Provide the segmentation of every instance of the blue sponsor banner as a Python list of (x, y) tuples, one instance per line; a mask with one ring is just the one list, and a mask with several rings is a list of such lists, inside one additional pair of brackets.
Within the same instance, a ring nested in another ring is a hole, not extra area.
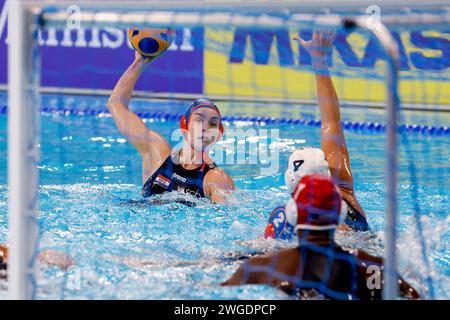
[[(39, 33), (39, 43), (41, 47), (42, 66), (41, 75), (41, 85), (47, 87), (61, 87), (95, 89), (112, 89), (121, 75), (134, 59), (134, 53), (128, 42), (126, 30), (114, 28), (104, 28), (106, 29), (72, 30), (64, 30), (46, 29)], [(135, 89), (154, 92), (187, 93), (199, 94), (203, 93), (203, 39), (204, 33), (202, 28), (191, 29), (183, 28), (176, 30), (175, 40), (170, 49), (163, 55), (154, 61), (138, 82)], [(0, 83), (7, 83), (7, 46), (6, 41), (7, 35), (6, 18), (0, 26)], [(1, 15), (6, 17), (5, 0), (0, 0)]]
[[(251, 46), (254, 53), (254, 62), (259, 65), (268, 65), (273, 45), (275, 43), (280, 66), (305, 65), (311, 65), (311, 58), (309, 53), (299, 44), (298, 57), (295, 56), (290, 35), (288, 29), (275, 31), (238, 28), (234, 33), (232, 49), (230, 53), (229, 62), (236, 64), (242, 63), (246, 57), (247, 46)], [(432, 30), (404, 32), (409, 37), (409, 41), (405, 43), (406, 36), (402, 40), (400, 31), (390, 31), (399, 48), (400, 60), (400, 67), (402, 71), (417, 70), (442, 71), (450, 68), (450, 42), (448, 38), (449, 31), (434, 32), (434, 34), (428, 35)], [(362, 58), (358, 57), (356, 50), (363, 42), (356, 43), (349, 40), (354, 31), (341, 31), (336, 36), (333, 46), (338, 54), (338, 58), (343, 62), (346, 67), (351, 67), (373, 69), (378, 60), (384, 60), (385, 56), (378, 44), (378, 41), (374, 35), (370, 35), (367, 42), (363, 47)], [(299, 32), (299, 36), (308, 40), (312, 38), (312, 31), (303, 30)], [(329, 64), (334, 63), (330, 53)]]

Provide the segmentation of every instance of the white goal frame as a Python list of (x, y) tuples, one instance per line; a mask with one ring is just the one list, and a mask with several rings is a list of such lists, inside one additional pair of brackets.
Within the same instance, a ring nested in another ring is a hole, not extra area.
[[(315, 0), (275, 1), (271, 0), (239, 1), (190, 1), (189, 12), (183, 11), (187, 5), (186, 1), (125, 1), (128, 6), (142, 9), (145, 13), (135, 11), (123, 12), (124, 1), (93, 1), (76, 1), (83, 10), (81, 16), (83, 25), (110, 26), (128, 26), (132, 23), (144, 26), (155, 26), (163, 24), (194, 26), (205, 24), (213, 26), (235, 25), (240, 26), (280, 27), (322, 26), (370, 29), (377, 38), (388, 57), (386, 76), (387, 97), (386, 130), (387, 139), (386, 152), (387, 156), (386, 179), (385, 276), (384, 299), (397, 298), (396, 265), (397, 148), (397, 118), (399, 109), (398, 80), (399, 53), (396, 43), (388, 30), (389, 26), (414, 26), (423, 23), (430, 25), (448, 25), (450, 21), (449, 14), (435, 13), (430, 11), (442, 9), (448, 5), (448, 1), (433, 0), (385, 1), (364, 0), (354, 1), (346, 0), (332, 1)], [(65, 27), (68, 16), (66, 9), (74, 1), (37, 1), (18, 0), (9, 2), (8, 37), (8, 105), (9, 109), (8, 128), (9, 233), (10, 254), (8, 275), (9, 281), (9, 298), (14, 299), (34, 299), (33, 268), (37, 231), (38, 170), (36, 165), (39, 159), (39, 127), (38, 96), (40, 65), (39, 49), (33, 35), (42, 23), (47, 26)], [(389, 12), (375, 28), (368, 28), (369, 17), (364, 14), (364, 9), (370, 5), (379, 5)], [(239, 14), (240, 10), (256, 10), (269, 13), (280, 12), (281, 8), (295, 13), (288, 20), (268, 15), (250, 17), (243, 14)], [(409, 9), (428, 10), (423, 14), (396, 14)], [(339, 13), (340, 10), (355, 13), (347, 17)], [(42, 10), (50, 6), (52, 10)]]

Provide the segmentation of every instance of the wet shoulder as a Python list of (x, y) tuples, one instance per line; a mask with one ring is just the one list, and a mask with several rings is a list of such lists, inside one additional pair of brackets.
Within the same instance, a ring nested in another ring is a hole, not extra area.
[(216, 182), (220, 184), (230, 184), (234, 186), (233, 181), (230, 175), (223, 170), (223, 169), (219, 167), (214, 164), (210, 164), (206, 165), (211, 167), (209, 169), (205, 176), (205, 180), (209, 183), (213, 183)]

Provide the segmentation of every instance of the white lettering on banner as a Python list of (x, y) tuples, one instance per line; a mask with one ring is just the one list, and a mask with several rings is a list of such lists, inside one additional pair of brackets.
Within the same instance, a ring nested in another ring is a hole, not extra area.
[[(65, 28), (62, 34), (54, 28), (46, 28), (44, 33), (42, 30), (38, 30), (38, 42), (40, 46), (57, 47), (57, 46), (66, 47), (74, 47), (82, 48), (86, 47), (93, 48), (107, 48), (116, 49), (121, 47), (125, 42), (129, 49), (133, 49), (126, 35), (126, 31), (118, 28), (107, 28), (103, 29), (93, 28), (89, 30), (90, 32), (91, 38), (89, 42), (87, 41), (86, 32), (88, 30), (81, 28)], [(175, 51), (193, 51), (194, 47), (192, 43), (192, 32), (190, 28), (183, 28), (181, 44), (177, 45), (174, 41), (168, 50)], [(9, 3), (10, 0), (6, 0), (0, 14), (0, 39), (6, 31)], [(5, 43), (8, 44), (8, 36), (6, 35)], [(75, 20), (77, 12), (73, 11)], [(103, 31), (101, 36), (99, 31)]]
[(185, 28), (183, 28), (183, 39), (182, 43), (180, 47), (181, 51), (193, 51), (194, 49), (194, 48), (191, 43), (191, 29)]
[(81, 29), (77, 29), (77, 38), (75, 43), (75, 47), (87, 47), (87, 42), (85, 36), (85, 30), (80, 28)]
[[(91, 38), (88, 42), (87, 39), (87, 29), (78, 29), (75, 31), (65, 28), (62, 34), (54, 28), (47, 28), (44, 33), (41, 29), (38, 32), (38, 42), (40, 46), (56, 47), (59, 46), (65, 47), (92, 48), (105, 48), (118, 49), (125, 43), (131, 49), (132, 47), (126, 35), (126, 31), (118, 28), (107, 28), (103, 29), (93, 28), (89, 30)], [(174, 51), (178, 50), (183, 51), (193, 51), (194, 49), (192, 42), (192, 34), (190, 29), (184, 27), (181, 46), (176, 45), (174, 41), (168, 50)], [(7, 14), (3, 10), (0, 17), (0, 35), (3, 32)]]
[(173, 51), (175, 51), (179, 49), (182, 51), (192, 51), (195, 49), (194, 48), (191, 42), (192, 32), (191, 34), (191, 29), (187, 28), (183, 28), (183, 34), (181, 46), (178, 46), (175, 42), (175, 40), (172, 44), (168, 49), (168, 50)]
[[(96, 28), (90, 29), (91, 37), (90, 41), (88, 43), (86, 36), (86, 29), (80, 28), (65, 28), (63, 32), (61, 42), (57, 39), (61, 37), (61, 33), (54, 28), (47, 28), (45, 31), (46, 39), (44, 39), (42, 30), (38, 30), (38, 42), (40, 46), (44, 46), (55, 47), (59, 46), (66, 47), (77, 47), (102, 48), (100, 47), (115, 49), (120, 48), (125, 42), (130, 49), (132, 48), (126, 35), (126, 30), (115, 28), (108, 28), (102, 29), (102, 33), (100, 38), (100, 29)], [(174, 41), (168, 50), (174, 51), (178, 50), (183, 51), (193, 51), (194, 47), (192, 44), (192, 33), (190, 28), (183, 28), (182, 41), (180, 46), (176, 45)], [(2, 36), (6, 29), (10, 0), (6, 0), (0, 14), (0, 39)], [(76, 20), (78, 12), (72, 9), (71, 13)], [(5, 43), (8, 44), (8, 36), (6, 35)], [(74, 35), (71, 29), (76, 29), (76, 34)], [(71, 38), (75, 35), (75, 41)], [(74, 26), (78, 26), (76, 23)]]
[[(102, 39), (103, 47), (115, 49), (121, 47), (124, 41), (124, 33), (122, 30), (115, 28), (105, 28), (106, 33), (105, 31), (102, 35)], [(108, 34), (117, 39), (115, 41), (108, 37)]]
[[(44, 39), (42, 39), (42, 45), (46, 44), (48, 46), (58, 46), (58, 41), (56, 35), (56, 29), (50, 29), (48, 33), (48, 38), (46, 43)], [(42, 36), (41, 30), (39, 30), (39, 32)]]
[(60, 46), (65, 47), (71, 47), (73, 46), (72, 35), (72, 30), (65, 28), (64, 31), (63, 39), (60, 44)]
[(100, 34), (100, 30), (97, 28), (93, 28), (91, 31), (91, 40), (88, 45), (88, 47), (93, 48), (101, 48)]

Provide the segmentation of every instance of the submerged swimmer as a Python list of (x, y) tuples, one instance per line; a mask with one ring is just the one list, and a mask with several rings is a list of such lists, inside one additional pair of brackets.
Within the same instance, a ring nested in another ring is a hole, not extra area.
[(168, 141), (158, 133), (147, 128), (144, 122), (133, 112), (129, 110), (129, 104), (134, 87), (139, 77), (145, 70), (153, 59), (143, 57), (136, 52), (134, 61), (118, 81), (107, 103), (107, 107), (111, 113), (119, 130), (138, 151), (142, 159), (142, 172), (143, 186), (142, 193), (144, 197), (171, 191), (177, 191), (192, 195), (198, 198), (206, 197), (215, 203), (224, 202), (228, 193), (234, 189), (233, 181), (229, 175), (221, 169), (217, 167), (207, 153), (209, 148), (222, 138), (223, 131), (222, 118), (218, 107), (208, 99), (197, 99), (192, 102), (179, 123), (184, 137), (182, 147), (173, 151)]
[[(331, 77), (328, 72), (327, 54), (331, 49), (332, 43), (335, 37), (334, 33), (324, 32), (314, 32), (312, 40), (306, 41), (297, 37), (298, 42), (308, 51), (312, 59), (312, 64), (315, 72), (318, 102), (322, 122), (321, 133), (321, 148), (306, 147), (295, 150), (291, 155), (288, 162), (288, 167), (285, 173), (285, 183), (291, 193), (302, 177), (308, 174), (319, 173), (331, 176), (337, 184), (345, 202), (343, 209), (345, 216), (344, 222), (340, 228), (347, 230), (365, 231), (369, 230), (366, 215), (355, 195), (353, 177), (350, 165), (350, 160), (341, 123), (339, 101)], [(280, 205), (271, 212), (265, 232), (265, 238), (289, 239), (293, 237), (293, 226), (287, 222), (285, 207)]]
[[(255, 257), (245, 261), (229, 280), (222, 285), (263, 284), (269, 284), (297, 297), (311, 298), (320, 296), (331, 299), (362, 299), (366, 300), (381, 299), (383, 283), (382, 258), (370, 255), (362, 250), (346, 250), (340, 247), (334, 240), (334, 231), (342, 221), (341, 209), (344, 200), (339, 189), (330, 177), (319, 174), (305, 175), (295, 188), (291, 198), (286, 206), (287, 219), (298, 237), (299, 245), (295, 248), (283, 249), (270, 255)], [(420, 298), (418, 292), (400, 277), (398, 277), (399, 291), (402, 296), (408, 298)]]

